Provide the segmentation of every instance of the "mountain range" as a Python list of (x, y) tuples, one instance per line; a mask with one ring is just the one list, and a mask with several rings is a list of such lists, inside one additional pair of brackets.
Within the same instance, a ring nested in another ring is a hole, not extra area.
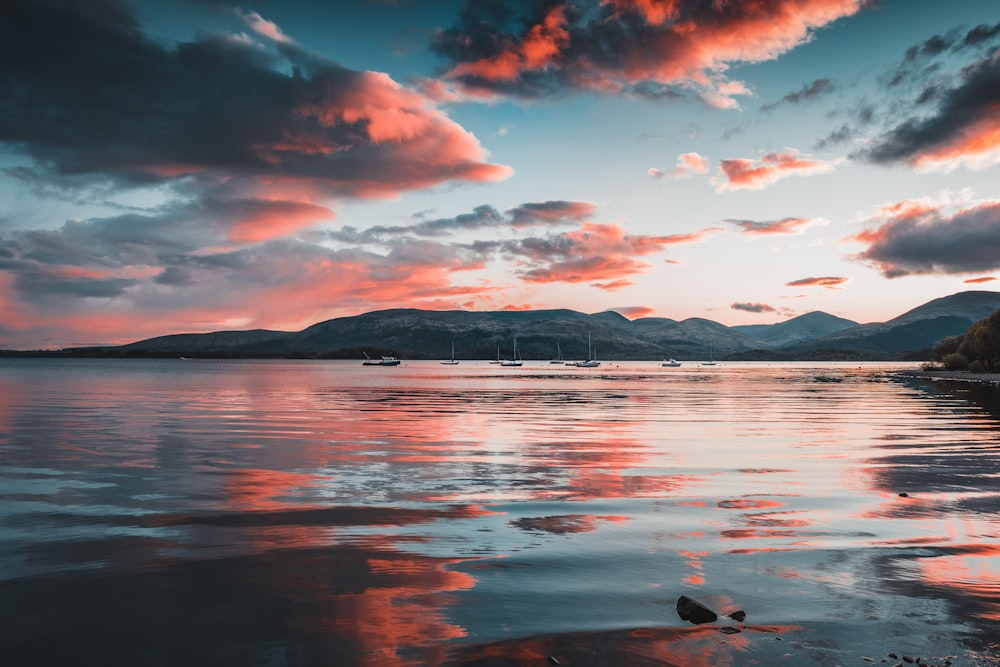
[(566, 359), (587, 358), (589, 337), (597, 358), (611, 360), (675, 358), (680, 359), (922, 359), (944, 337), (963, 334), (970, 325), (1000, 308), (1000, 292), (966, 291), (931, 301), (886, 322), (862, 324), (817, 311), (770, 325), (727, 326), (704, 318), (675, 319), (652, 317), (631, 320), (613, 311), (587, 314), (567, 309), (483, 312), (406, 309), (383, 310), (320, 322), (298, 332), (256, 330), (166, 335), (120, 346), (76, 348), (63, 351), (79, 355), (128, 356), (320, 357), (359, 358), (364, 354), (393, 354), (405, 359), (448, 358), (453, 342), (457, 359), (511, 357), (515, 337), (520, 355), (527, 359), (552, 359), (559, 349)]

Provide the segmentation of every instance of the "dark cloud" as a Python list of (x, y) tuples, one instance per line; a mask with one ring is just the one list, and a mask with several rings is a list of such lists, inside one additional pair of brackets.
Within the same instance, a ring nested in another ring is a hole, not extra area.
[(553, 200), (535, 203), (527, 203), (511, 208), (502, 214), (492, 206), (484, 205), (476, 207), (472, 212), (451, 217), (422, 220), (412, 225), (374, 226), (361, 231), (350, 225), (327, 233), (330, 238), (339, 242), (359, 244), (391, 242), (401, 236), (412, 235), (423, 237), (442, 237), (465, 231), (472, 231), (489, 228), (520, 228), (574, 224), (584, 221), (594, 213), (596, 206), (589, 202)]
[(920, 43), (908, 48), (898, 66), (889, 73), (886, 82), (890, 88), (909, 83), (925, 81), (943, 72), (943, 65), (935, 60), (942, 55), (987, 47), (1000, 35), (1000, 23), (992, 26), (982, 24), (964, 33), (959, 29), (953, 29), (942, 35), (935, 35)]
[(808, 101), (832, 93), (835, 89), (834, 83), (829, 79), (825, 78), (821, 78), (803, 86), (799, 91), (787, 94), (779, 101), (763, 105), (761, 111), (769, 111), (783, 104), (797, 104)]
[(758, 303), (737, 302), (730, 305), (731, 309), (754, 313), (765, 313), (776, 312), (775, 308), (766, 304)]
[(445, 76), (472, 94), (496, 95), (535, 98), (574, 89), (582, 89), (655, 98), (687, 96), (693, 91), (714, 106), (736, 106), (733, 96), (749, 92), (740, 83), (727, 80), (724, 73), (731, 63), (769, 60), (809, 39), (812, 31), (838, 18), (856, 13), (865, 3), (848, 0), (835, 7), (822, 0), (775, 0), (766, 3), (738, 0), (721, 3), (697, 1), (653, 3), (636, 0), (587, 0), (571, 3), (564, 0), (538, 0), (502, 1), (466, 0), (456, 24), (436, 35), (431, 48), (449, 64)]
[(833, 130), (826, 136), (820, 139), (815, 146), (816, 150), (824, 150), (847, 143), (860, 135), (863, 128), (870, 125), (877, 119), (877, 109), (872, 104), (864, 104), (858, 108), (848, 112), (851, 117), (851, 122), (843, 124)]
[(55, 0), (8, 0), (0, 9), (0, 144), (32, 159), (48, 176), (74, 184), (112, 180), (122, 186), (196, 180), (203, 189), (217, 185), (221, 173), (246, 187), (264, 188), (263, 179), (285, 186), (305, 179), (328, 196), (368, 196), (390, 194), (452, 180), (487, 180), (505, 176), (508, 170), (482, 162), (483, 152), (476, 140), (417, 93), (400, 87), (382, 74), (353, 71), (315, 57), (290, 44), (281, 44), (277, 52), (243, 38), (214, 34), (171, 47), (147, 37), (126, 4), (113, 0), (62, 2)]
[(874, 145), (862, 153), (862, 157), (877, 163), (907, 162), (914, 166), (921, 166), (940, 162), (952, 164), (961, 160), (971, 160), (997, 149), (997, 141), (988, 137), (995, 136), (997, 125), (996, 107), (1000, 102), (1000, 57), (993, 54), (965, 68), (953, 86), (941, 87), (930, 95), (925, 88), (920, 95), (926, 100), (940, 100), (937, 107), (931, 114), (907, 118), (875, 141)]
[(526, 227), (541, 224), (565, 224), (582, 222), (592, 216), (597, 206), (589, 202), (574, 201), (550, 200), (538, 203), (526, 203), (508, 210), (505, 215), (513, 227)]
[(851, 140), (855, 135), (856, 130), (848, 124), (843, 124), (818, 141), (815, 147), (818, 150), (825, 150), (835, 146), (841, 145)]
[(857, 260), (876, 267), (888, 278), (922, 274), (955, 274), (978, 273), (1000, 269), (1000, 204), (988, 203), (970, 207), (950, 215), (932, 206), (911, 203), (896, 206), (889, 219), (876, 228), (853, 236), (850, 240), (866, 244), (867, 248), (855, 256)]
[(996, 39), (1000, 34), (1000, 22), (992, 26), (982, 24), (969, 31), (965, 36), (962, 42), (962, 47), (974, 47), (984, 43), (989, 43)]

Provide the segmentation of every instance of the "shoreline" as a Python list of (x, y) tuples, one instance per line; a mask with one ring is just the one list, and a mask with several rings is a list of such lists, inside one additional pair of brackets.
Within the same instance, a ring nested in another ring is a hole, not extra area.
[(901, 376), (927, 379), (932, 380), (945, 380), (971, 382), (983, 384), (996, 385), (1000, 385), (1000, 373), (981, 373), (965, 371), (932, 370), (912, 369), (898, 372)]

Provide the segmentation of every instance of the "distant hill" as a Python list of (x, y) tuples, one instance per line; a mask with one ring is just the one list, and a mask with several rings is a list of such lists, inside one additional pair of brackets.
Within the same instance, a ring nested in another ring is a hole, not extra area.
[(731, 328), (766, 344), (777, 347), (789, 346), (805, 341), (818, 338), (854, 327), (859, 327), (859, 323), (818, 311), (814, 311), (783, 322), (769, 325), (744, 325)]
[(480, 359), (511, 356), (514, 338), (525, 359), (554, 359), (558, 345), (567, 360), (586, 358), (588, 334), (599, 359), (613, 360), (674, 358), (698, 361), (713, 356), (720, 359), (831, 359), (898, 358), (921, 354), (945, 337), (963, 334), (971, 324), (1000, 308), (1000, 292), (968, 291), (934, 300), (883, 323), (862, 325), (821, 312), (812, 312), (777, 324), (728, 327), (707, 319), (640, 318), (632, 321), (613, 311), (589, 314), (566, 309), (480, 312), (407, 309), (382, 310), (320, 322), (298, 332), (260, 330), (168, 335), (114, 347), (73, 349), (68, 352), (83, 355), (150, 356), (317, 357), (361, 357), (364, 352), (393, 354), (410, 359), (448, 357), (453, 341), (458, 359)]
[(820, 349), (849, 349), (867, 353), (884, 355), (929, 349), (941, 340), (949, 336), (964, 334), (970, 325), (1000, 308), (1000, 293), (985, 291), (969, 291), (933, 300), (886, 322), (861, 325), (803, 342), (796, 346), (798, 352)]
[(655, 344), (662, 352), (661, 356), (682, 359), (707, 359), (711, 356), (721, 357), (729, 354), (759, 347), (761, 343), (753, 338), (735, 329), (707, 319), (699, 318), (690, 318), (679, 322), (664, 318), (642, 318), (631, 322), (632, 332), (643, 339)]

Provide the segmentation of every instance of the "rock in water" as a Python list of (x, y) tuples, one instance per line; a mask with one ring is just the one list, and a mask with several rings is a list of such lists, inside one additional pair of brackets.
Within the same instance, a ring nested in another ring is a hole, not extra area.
[(738, 622), (743, 622), (747, 616), (746, 611), (740, 610), (730, 613), (729, 616), (730, 618)]
[(686, 596), (681, 596), (677, 601), (677, 611), (681, 619), (689, 621), (693, 624), (698, 624), (714, 622), (719, 618), (716, 613), (701, 603)]

